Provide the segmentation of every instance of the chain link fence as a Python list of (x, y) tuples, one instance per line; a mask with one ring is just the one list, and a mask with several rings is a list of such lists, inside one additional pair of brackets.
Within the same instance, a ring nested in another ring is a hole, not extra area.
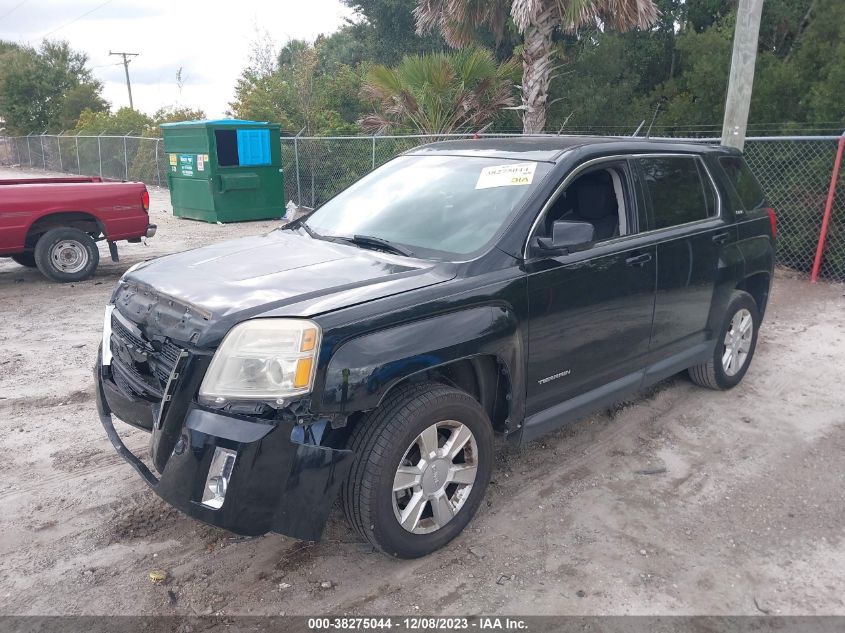
[(306, 207), (317, 207), (362, 176), (398, 155), (419, 145), (454, 138), (471, 138), (467, 135), (449, 135), (441, 136), (419, 135), (408, 136), (282, 137), (282, 153), (286, 198)]
[[(812, 268), (839, 138), (835, 136), (751, 137), (746, 140), (745, 156), (777, 212), (779, 226), (777, 263), (806, 274)], [(427, 136), (408, 135), (402, 136), (281, 137), (286, 200), (315, 208), (365, 174), (399, 154), (422, 144), (453, 138), (468, 138), (472, 135)], [(0, 165), (17, 165), (24, 168), (143, 181), (150, 185), (167, 186), (167, 162), (160, 139), (128, 136), (42, 136), (0, 137)], [(845, 282), (845, 191), (840, 172), (833, 203), (821, 272), (823, 278)], [(719, 143), (718, 138), (689, 138), (693, 142)], [(483, 136), (520, 136), (516, 134), (487, 135)]]
[(15, 165), (24, 168), (91, 176), (99, 176), (109, 179), (142, 181), (150, 185), (166, 186), (166, 164), (161, 153), (161, 139), (135, 136), (87, 136), (32, 135), (21, 137), (0, 137), (0, 165)]
[[(816, 252), (826, 200), (829, 192), (839, 137), (794, 137), (785, 139), (775, 138), (748, 139), (745, 148), (746, 160), (760, 181), (778, 217), (777, 263), (804, 273), (810, 272)], [(821, 277), (845, 282), (845, 195), (842, 171), (838, 175), (821, 271)]]

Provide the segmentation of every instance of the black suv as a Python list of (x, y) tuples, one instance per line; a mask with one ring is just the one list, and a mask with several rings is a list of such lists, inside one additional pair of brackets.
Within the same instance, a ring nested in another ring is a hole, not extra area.
[[(244, 535), (273, 531), (308, 540), (318, 539), (338, 493), (349, 522), (367, 540), (393, 556), (418, 557), (445, 545), (465, 527), (479, 506), (492, 472), (494, 432), (520, 444), (683, 370), (699, 385), (719, 389), (735, 387), (749, 368), (772, 282), (775, 217), (740, 153), (726, 148), (633, 139), (523, 137), (436, 143), (414, 149), (370, 173), (307, 216), (264, 235), (214, 245), (133, 266), (120, 281), (107, 308), (96, 374), (99, 416), (115, 448), (165, 500), (197, 519)], [(127, 450), (113, 426), (112, 415), (151, 433), (149, 460), (143, 461)]]

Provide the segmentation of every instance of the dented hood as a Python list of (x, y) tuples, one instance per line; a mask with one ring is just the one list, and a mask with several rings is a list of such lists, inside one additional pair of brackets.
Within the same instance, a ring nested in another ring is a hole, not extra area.
[(204, 335), (208, 329), (225, 332), (238, 321), (271, 312), (276, 316), (306, 317), (446, 281), (456, 276), (453, 264), (404, 257), (313, 238), (297, 232), (276, 230), (266, 234), (221, 243), (156, 259), (125, 275), (114, 296), (116, 307), (136, 323), (160, 330), (175, 319), (200, 323), (190, 338), (195, 344), (210, 337)]

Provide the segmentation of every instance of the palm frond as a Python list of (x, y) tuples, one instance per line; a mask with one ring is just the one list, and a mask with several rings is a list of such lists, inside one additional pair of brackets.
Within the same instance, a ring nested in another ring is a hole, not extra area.
[(366, 98), (379, 99), (402, 89), (402, 81), (397, 72), (382, 65), (374, 65), (369, 70), (367, 74), (367, 80), (364, 85), (365, 94)]
[(653, 0), (511, 0), (511, 16), (518, 29), (523, 32), (530, 26), (538, 26), (544, 24), (548, 19), (553, 19), (557, 27), (565, 31), (574, 31), (585, 25), (599, 20), (612, 29), (622, 31), (634, 28), (647, 28), (658, 18), (659, 12)]
[(513, 76), (517, 61), (511, 60), (498, 65), (491, 52), (479, 48), (469, 48), (458, 51), (437, 53), (420, 56), (406, 56), (394, 70), (379, 66), (371, 68), (361, 94), (373, 100), (377, 111), (359, 122), (364, 129), (381, 131), (394, 127), (410, 125), (422, 133), (444, 133), (474, 130), (490, 121), (500, 109), (513, 104)]
[(603, 0), (599, 13), (599, 18), (613, 30), (627, 30), (634, 27), (643, 29), (647, 28), (655, 22), (661, 13), (652, 0)]
[(561, 19), (561, 29), (569, 31), (573, 31), (585, 25), (599, 20), (613, 30), (624, 31), (633, 28), (647, 28), (657, 19), (659, 12), (653, 0), (554, 0)]
[[(553, 35), (556, 30), (574, 31), (591, 23), (604, 25), (615, 30), (646, 28), (657, 20), (659, 12), (653, 0), (418, 0), (414, 13), (419, 35), (438, 28), (450, 46), (463, 47), (471, 44), (479, 27), (488, 26), (500, 37), (503, 32), (508, 13), (525, 40), (521, 55), (523, 71), (521, 84), (524, 130), (528, 132), (541, 131), (544, 126), (549, 84), (553, 73)], [(454, 100), (449, 125), (471, 125), (488, 107), (501, 108), (510, 96), (498, 98), (498, 92), (491, 87), (483, 91), (485, 98), (459, 93)], [(483, 81), (471, 85), (475, 77), (482, 77), (487, 71), (486, 60), (467, 54), (455, 60), (453, 67), (464, 89), (471, 91)], [(515, 63), (499, 66), (496, 76), (500, 79), (516, 71)], [(474, 112), (469, 118), (460, 118), (455, 112)], [(508, 96), (513, 86), (508, 82)]]
[(504, 34), (508, 12), (508, 0), (419, 0), (413, 12), (416, 22), (418, 35), (422, 35), (438, 29), (450, 47), (462, 48), (471, 44), (476, 38), (478, 27), (486, 26), (493, 33), (498, 45)]

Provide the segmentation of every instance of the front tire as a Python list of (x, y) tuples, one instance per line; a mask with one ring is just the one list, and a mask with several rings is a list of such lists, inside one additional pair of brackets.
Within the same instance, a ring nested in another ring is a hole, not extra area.
[(363, 538), (386, 553), (401, 558), (418, 558), (441, 548), (458, 535), (469, 522), (479, 507), (490, 478), (493, 458), (493, 434), (489, 419), (477, 401), (465, 392), (435, 383), (420, 383), (397, 388), (380, 407), (353, 429), (349, 444), (355, 455), (351, 471), (342, 491), (343, 508), (349, 522)]
[(731, 389), (741, 381), (749, 367), (755, 351), (760, 323), (759, 309), (752, 296), (743, 291), (735, 291), (731, 297), (717, 339), (713, 355), (707, 363), (692, 367), (687, 371), (693, 382), (701, 386), (717, 390)]
[(40, 271), (51, 280), (62, 283), (79, 281), (89, 278), (94, 274), (99, 262), (99, 253), (96, 243), (92, 237), (83, 231), (73, 228), (57, 228), (49, 231), (40, 237), (35, 247), (34, 254), (35, 263)]

